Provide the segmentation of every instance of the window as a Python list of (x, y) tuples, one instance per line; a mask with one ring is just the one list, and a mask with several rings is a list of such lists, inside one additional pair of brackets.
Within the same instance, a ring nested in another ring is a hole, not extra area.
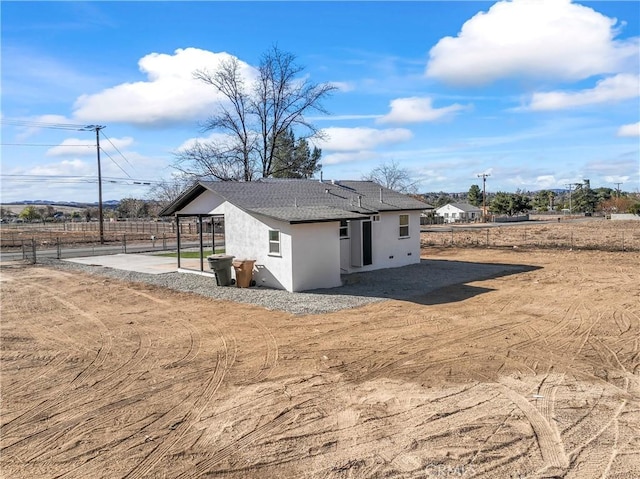
[(340, 238), (348, 238), (349, 236), (349, 222), (346, 220), (341, 220), (340, 223), (340, 232), (339, 234)]
[(269, 255), (273, 255), (278, 256), (280, 255), (280, 231), (276, 230), (269, 230)]
[(403, 215), (399, 215), (399, 235), (401, 238), (405, 237), (409, 237), (409, 215), (407, 214), (401, 214)]

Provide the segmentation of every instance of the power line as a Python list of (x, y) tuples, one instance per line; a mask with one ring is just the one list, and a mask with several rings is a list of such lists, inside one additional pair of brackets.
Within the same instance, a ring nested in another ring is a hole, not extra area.
[(94, 145), (86, 144), (41, 144), (19, 143), (0, 143), (0, 146), (22, 146), (45, 147), (60, 147), (58, 146), (67, 147), (81, 147), (90, 148)]
[[(25, 183), (59, 183), (63, 184), (72, 183), (97, 183), (97, 177), (91, 176), (54, 175), (31, 175), (9, 174), (1, 174), (0, 178), (6, 181)], [(151, 180), (134, 178), (102, 177), (103, 181), (114, 184), (123, 184), (149, 186), (162, 182), (158, 180)]]
[(120, 169), (127, 177), (131, 178), (131, 176), (112, 158), (102, 147), (101, 149), (102, 153), (103, 153)]
[[(105, 127), (94, 125), (82, 125), (66, 123), (52, 123), (29, 120), (9, 119), (1, 119), (2, 124), (16, 126), (41, 128), (83, 131), (96, 131), (101, 130)], [(59, 146), (64, 147), (68, 146), (79, 147), (91, 147), (91, 145), (39, 144), (2, 143), (1, 146), (32, 146), (55, 147)], [(99, 140), (97, 136), (97, 146), (126, 176), (131, 177), (128, 172), (123, 169), (118, 162), (102, 148), (99, 147)], [(133, 166), (124, 155), (103, 131), (103, 136), (126, 162), (129, 166), (135, 170)]]
[(116, 146), (107, 135), (103, 132), (103, 138), (104, 136), (107, 140), (120, 155), (131, 168), (135, 171), (135, 167), (131, 164), (123, 154)]
[(74, 130), (78, 131), (86, 128), (86, 125), (82, 125), (67, 123), (55, 123), (38, 121), (30, 120), (24, 120), (4, 118), (0, 119), (0, 123), (11, 126), (54, 129), (70, 130)]

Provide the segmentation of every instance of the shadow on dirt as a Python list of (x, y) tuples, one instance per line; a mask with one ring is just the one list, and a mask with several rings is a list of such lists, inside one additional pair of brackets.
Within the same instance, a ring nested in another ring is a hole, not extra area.
[(392, 268), (343, 276), (343, 286), (338, 288), (311, 291), (315, 294), (349, 295), (411, 301), (419, 304), (430, 305), (461, 301), (492, 290), (488, 288), (468, 285), (467, 283), (501, 277), (541, 269), (536, 266), (513, 264), (494, 264), (441, 260), (423, 259), (420, 263), (397, 268)]

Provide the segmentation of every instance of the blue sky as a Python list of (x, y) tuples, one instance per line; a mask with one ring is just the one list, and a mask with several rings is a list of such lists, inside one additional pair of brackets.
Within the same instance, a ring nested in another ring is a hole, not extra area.
[(103, 125), (102, 149), (103, 199), (145, 198), (150, 187), (138, 184), (172, 178), (173, 152), (194, 139), (208, 137), (198, 126), (219, 104), (215, 92), (192, 79), (192, 70), (212, 67), (229, 55), (237, 57), (250, 71), (272, 44), (296, 55), (311, 82), (331, 82), (339, 88), (325, 103), (330, 116), (309, 116), (323, 132), (323, 178), (328, 179), (359, 179), (380, 164), (395, 161), (419, 183), (419, 191), (467, 191), (472, 184), (481, 184), (477, 174), (488, 173), (487, 191), (532, 190), (563, 187), (589, 178), (593, 187), (606, 186), (637, 192), (640, 186), (640, 7), (637, 1), (573, 2), (566, 0), (517, 0), (492, 2), (1, 2), (2, 155), (1, 202), (32, 199), (63, 201), (97, 201), (95, 133), (91, 132), (35, 127), (40, 124)]

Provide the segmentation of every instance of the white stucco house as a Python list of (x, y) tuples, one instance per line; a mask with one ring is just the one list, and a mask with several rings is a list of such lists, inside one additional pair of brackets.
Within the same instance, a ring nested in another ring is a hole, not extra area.
[(444, 223), (467, 222), (474, 222), (482, 219), (482, 209), (467, 203), (451, 203), (435, 209), (435, 214), (444, 218)]
[(370, 181), (325, 181), (309, 179), (263, 179), (252, 182), (198, 182), (162, 211), (161, 216), (173, 215), (178, 223), (182, 217), (200, 217), (223, 216), (225, 228), (225, 253), (238, 258), (256, 260), (253, 277), (257, 285), (294, 291), (336, 287), (342, 284), (341, 275), (357, 272), (409, 265), (420, 261), (420, 212), (429, 206), (409, 196), (398, 193)]

